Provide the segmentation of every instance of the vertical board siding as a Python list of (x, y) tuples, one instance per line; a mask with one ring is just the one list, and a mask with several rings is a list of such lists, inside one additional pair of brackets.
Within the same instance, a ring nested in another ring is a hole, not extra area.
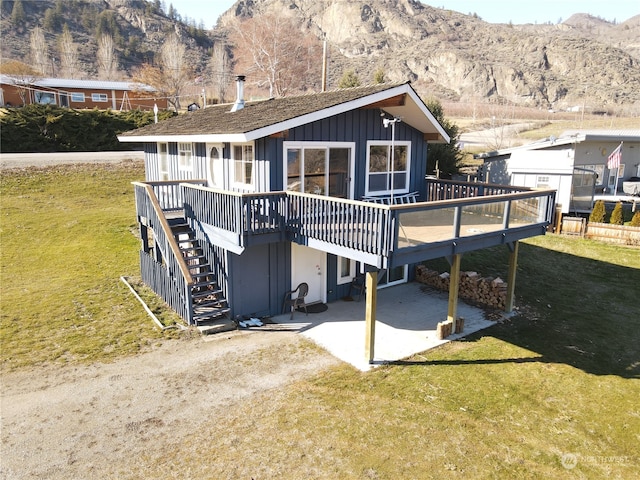
[[(355, 142), (354, 195), (355, 199), (363, 198), (365, 191), (365, 187), (367, 151), (367, 141), (372, 140), (391, 141), (391, 127), (384, 129), (379, 109), (361, 109), (344, 113), (328, 119), (321, 120), (294, 128), (289, 131), (287, 140), (277, 139), (278, 148), (273, 157), (279, 166), (277, 169), (271, 168), (272, 180), (272, 185), (279, 189), (283, 189), (284, 165), (283, 141), (308, 142)], [(426, 194), (424, 180), (426, 169), (427, 146), (422, 133), (405, 123), (401, 122), (395, 126), (395, 140), (400, 141), (408, 141), (412, 142), (411, 149), (409, 186), (410, 191), (418, 191), (420, 198), (424, 198)]]

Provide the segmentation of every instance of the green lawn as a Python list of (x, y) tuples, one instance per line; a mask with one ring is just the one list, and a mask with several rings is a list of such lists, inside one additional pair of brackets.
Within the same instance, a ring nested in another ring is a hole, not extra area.
[[(548, 234), (521, 244), (516, 292), (519, 315), (455, 343), (364, 373), (344, 364), (280, 391), (210, 414), (210, 421), (187, 438), (170, 438), (152, 447), (127, 478), (309, 478), (343, 479), (456, 478), (594, 478), (637, 478), (640, 462), (640, 250)], [(138, 274), (132, 181), (144, 177), (140, 164), (122, 167), (71, 167), (2, 173), (1, 241), (2, 293), (1, 355), (3, 368), (22, 368), (44, 362), (72, 363), (102, 360), (135, 353), (168, 334), (155, 328), (118, 277)], [(500, 247), (463, 255), (463, 269), (506, 278), (508, 249)], [(446, 261), (433, 261), (429, 266), (446, 270)]]
[(80, 165), (40, 169), (2, 171), (0, 197), (1, 281), (2, 285), (0, 342), (2, 346), (0, 355), (3, 370), (46, 362), (74, 363), (109, 359), (123, 354), (134, 353), (162, 336), (128, 289), (120, 280), (120, 276), (138, 275), (138, 258), (139, 242), (134, 234), (137, 232), (132, 181), (144, 179), (143, 166), (140, 162), (111, 166)]

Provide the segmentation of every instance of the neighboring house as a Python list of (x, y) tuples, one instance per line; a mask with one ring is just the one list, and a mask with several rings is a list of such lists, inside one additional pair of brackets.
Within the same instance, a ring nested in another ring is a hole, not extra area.
[[(637, 201), (630, 184), (640, 176), (640, 130), (584, 130), (566, 131), (558, 139), (553, 137), (519, 147), (475, 155), (484, 161), (478, 172), (478, 179), (487, 182), (526, 186), (536, 188), (552, 188), (557, 190), (557, 202), (562, 205), (562, 212), (586, 213), (591, 211), (594, 200), (600, 198), (611, 201)], [(622, 143), (622, 152), (620, 166), (616, 169), (607, 167), (608, 156)]]
[[(458, 269), (461, 253), (498, 244), (509, 245), (517, 255), (517, 240), (544, 233), (554, 213), (554, 192), (425, 179), (429, 142), (447, 143), (450, 138), (409, 84), (378, 85), (244, 103), (243, 80), (239, 80), (236, 104), (212, 106), (122, 134), (119, 141), (144, 143), (146, 182), (135, 182), (136, 206), (142, 241), (140, 256), (143, 279), (192, 325), (219, 315), (260, 316), (281, 314), (285, 294), (304, 281), (309, 287), (306, 303), (335, 301), (350, 294), (353, 280), (364, 275), (367, 283), (368, 329), (375, 322), (375, 285), (386, 286), (408, 281), (414, 272), (408, 266), (430, 258), (449, 256)], [(456, 293), (450, 305), (450, 315), (455, 317)]]
[(77, 109), (89, 109), (136, 110), (152, 110), (156, 104), (159, 109), (167, 109), (167, 98), (158, 98), (154, 88), (143, 84), (128, 82), (85, 80), (50, 78), (41, 78), (30, 81), (0, 74), (0, 105), (14, 107), (23, 105), (22, 91), (25, 96), (24, 100), (26, 104), (50, 104)]

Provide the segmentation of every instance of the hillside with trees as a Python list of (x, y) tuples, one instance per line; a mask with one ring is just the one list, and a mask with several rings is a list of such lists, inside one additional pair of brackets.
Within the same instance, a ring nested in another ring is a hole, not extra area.
[[(328, 51), (327, 88), (386, 81), (411, 81), (418, 92), (450, 102), (505, 104), (559, 110), (578, 108), (593, 112), (639, 115), (640, 106), (640, 16), (610, 21), (579, 13), (556, 24), (490, 24), (473, 12), (465, 14), (411, 0), (324, 0), (239, 0), (221, 17), (215, 29), (208, 30), (190, 18), (183, 18), (170, 2), (158, 0), (1, 0), (2, 61), (19, 60), (45, 76), (100, 79), (133, 79), (152, 84), (172, 99), (173, 106), (184, 106), (190, 97), (211, 102), (233, 98), (232, 75), (247, 74), (248, 94), (259, 97), (320, 90), (323, 39)], [(273, 56), (257, 54), (256, 41), (263, 47), (268, 43), (286, 54), (274, 61)]]

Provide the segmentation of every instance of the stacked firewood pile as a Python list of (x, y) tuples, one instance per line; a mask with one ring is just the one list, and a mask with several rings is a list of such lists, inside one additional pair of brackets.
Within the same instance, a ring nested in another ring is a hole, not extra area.
[[(459, 297), (474, 303), (498, 309), (504, 309), (506, 304), (507, 283), (500, 278), (487, 277), (483, 277), (476, 272), (469, 271), (460, 273)], [(448, 291), (450, 283), (450, 276), (448, 272), (441, 273), (437, 271), (429, 269), (423, 265), (416, 266), (416, 280), (425, 284), (444, 291)]]

